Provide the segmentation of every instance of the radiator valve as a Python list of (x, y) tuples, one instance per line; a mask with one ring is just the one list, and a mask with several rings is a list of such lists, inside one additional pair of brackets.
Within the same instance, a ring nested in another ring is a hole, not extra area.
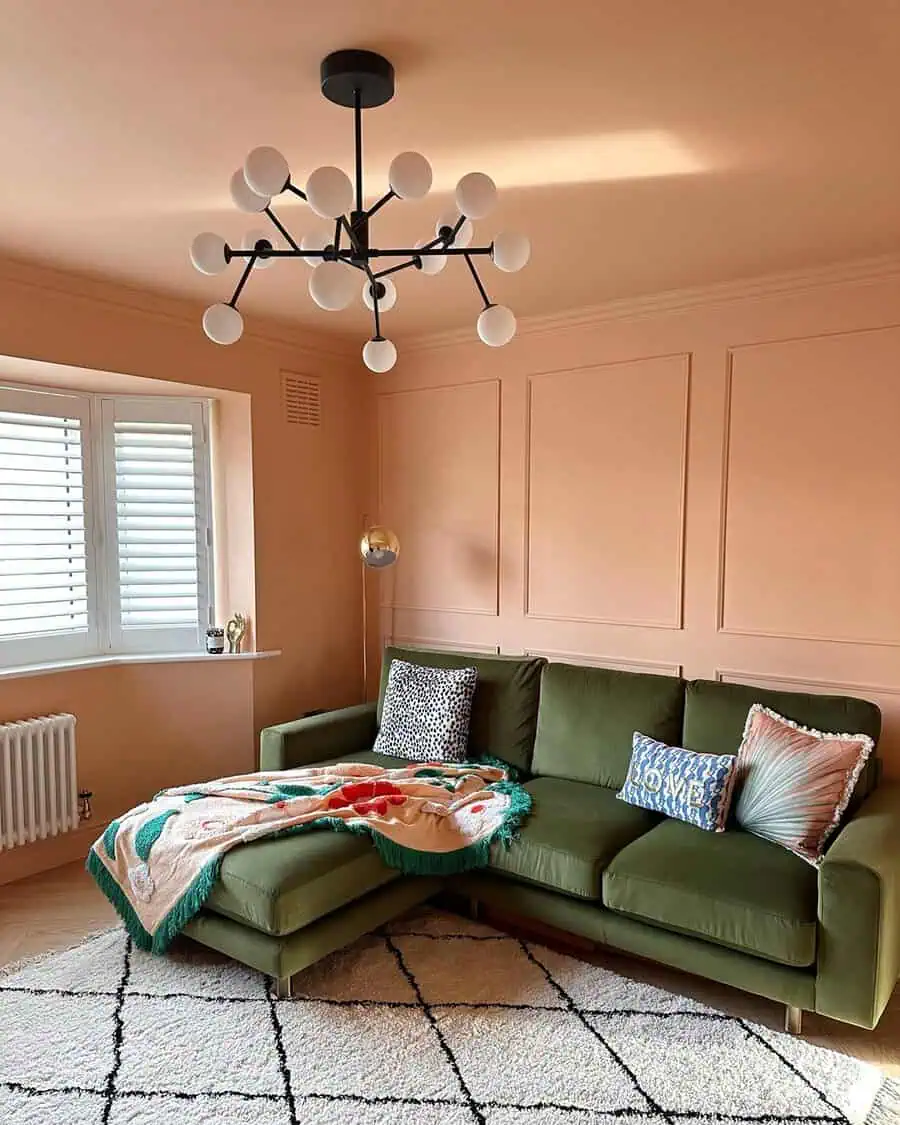
[(79, 819), (83, 821), (91, 819), (92, 813), (91, 800), (94, 794), (90, 791), (85, 789), (78, 792), (78, 801)]

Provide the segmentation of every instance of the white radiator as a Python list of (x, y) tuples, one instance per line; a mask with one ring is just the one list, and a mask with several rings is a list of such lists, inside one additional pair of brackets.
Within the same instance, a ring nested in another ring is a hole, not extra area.
[(72, 830), (79, 826), (78, 790), (76, 774), (75, 717), (67, 713), (0, 725), (0, 851)]

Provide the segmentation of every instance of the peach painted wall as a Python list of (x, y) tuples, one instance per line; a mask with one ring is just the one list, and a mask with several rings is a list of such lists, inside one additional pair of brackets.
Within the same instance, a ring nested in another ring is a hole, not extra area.
[[(355, 547), (361, 518), (362, 451), (365, 434), (365, 378), (358, 363), (320, 339), (250, 322), (243, 341), (227, 350), (205, 340), (195, 308), (82, 278), (9, 263), (0, 265), (0, 353), (249, 394), (253, 466), (226, 465), (226, 471), (241, 478), (228, 497), (240, 505), (240, 488), (252, 489), (253, 515), (227, 543), (238, 589), (255, 573), (256, 597), (253, 623), (257, 649), (282, 649), (282, 656), (264, 661), (117, 666), (0, 681), (0, 722), (63, 709), (78, 716), (79, 777), (95, 794), (96, 824), (167, 785), (255, 767), (257, 731), (267, 724), (296, 717), (305, 709), (345, 705), (359, 700), (361, 665), (360, 583)], [(304, 374), (320, 381), (322, 410), (319, 428), (286, 423), (282, 405), (282, 371)], [(0, 883), (35, 865), (48, 866), (84, 852), (85, 840), (0, 854)]]
[(890, 772), (900, 775), (900, 481), (896, 453), (900, 421), (900, 267), (869, 277), (826, 271), (820, 275), (605, 309), (530, 325), (504, 350), (451, 339), (405, 349), (395, 371), (378, 379), (378, 512), (401, 536), (400, 564), (382, 582), (381, 635), (412, 643), (528, 653), (628, 669), (868, 696), (887, 715), (883, 750)]

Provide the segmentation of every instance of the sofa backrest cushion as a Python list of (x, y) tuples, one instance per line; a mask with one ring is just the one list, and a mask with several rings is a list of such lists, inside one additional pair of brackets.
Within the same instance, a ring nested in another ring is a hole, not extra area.
[(737, 754), (750, 708), (754, 703), (760, 703), (792, 721), (823, 732), (869, 735), (876, 743), (875, 749), (858, 781), (851, 804), (851, 810), (877, 785), (880, 774), (880, 763), (876, 757), (881, 729), (881, 711), (874, 703), (859, 698), (785, 691), (720, 681), (694, 680), (687, 683), (682, 745), (688, 749), (717, 754)]
[(684, 697), (684, 681), (678, 678), (551, 662), (543, 670), (538, 726), (532, 769), (535, 774), (593, 783), (618, 788), (624, 784), (631, 758), (633, 735), (637, 732), (667, 744), (680, 745)]
[(394, 658), (421, 665), (444, 668), (476, 667), (478, 674), (469, 727), (468, 757), (494, 756), (524, 771), (530, 771), (536, 730), (541, 670), (545, 662), (542, 658), (505, 656), (404, 648), (389, 646), (384, 651), (378, 706), (378, 720), (380, 725), (382, 706), (390, 665)]

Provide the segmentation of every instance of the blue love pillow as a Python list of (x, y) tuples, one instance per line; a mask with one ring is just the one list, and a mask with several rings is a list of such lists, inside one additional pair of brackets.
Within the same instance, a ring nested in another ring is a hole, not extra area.
[(699, 753), (667, 745), (636, 732), (633, 736), (633, 751), (625, 784), (617, 795), (619, 799), (636, 806), (663, 813), (709, 831), (724, 831), (734, 786), (736, 756)]

